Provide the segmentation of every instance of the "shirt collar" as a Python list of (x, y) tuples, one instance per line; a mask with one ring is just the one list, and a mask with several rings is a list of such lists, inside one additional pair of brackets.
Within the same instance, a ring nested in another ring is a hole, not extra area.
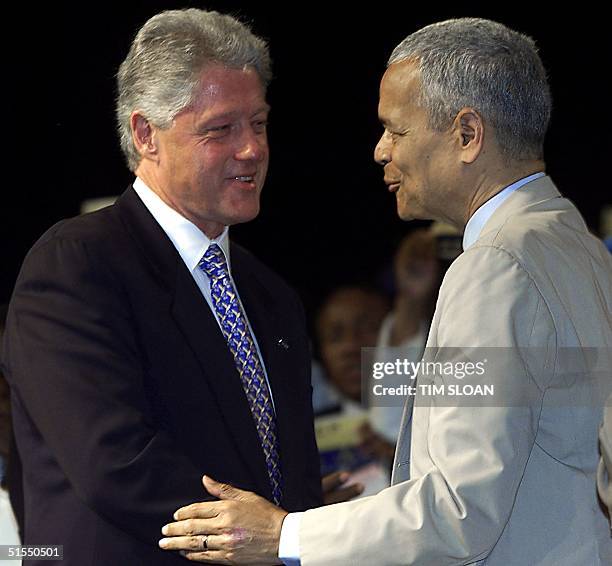
[(523, 178), (508, 186), (491, 198), (480, 207), (477, 210), (469, 219), (466, 225), (463, 238), (463, 249), (466, 250), (476, 242), (485, 224), (493, 214), (512, 193), (528, 183), (541, 177), (545, 176), (545, 172), (539, 172)]
[(194, 224), (168, 205), (137, 176), (133, 184), (133, 188), (146, 207), (170, 239), (189, 270), (193, 272), (211, 244), (216, 243), (223, 251), (227, 260), (228, 268), (231, 272), (228, 229), (227, 225), (217, 238), (211, 240)]

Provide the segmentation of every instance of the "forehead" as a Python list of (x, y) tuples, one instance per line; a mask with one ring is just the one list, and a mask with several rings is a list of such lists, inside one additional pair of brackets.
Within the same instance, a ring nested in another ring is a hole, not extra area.
[(216, 64), (205, 67), (200, 73), (200, 78), (196, 87), (194, 99), (191, 108), (197, 110), (202, 110), (213, 107), (239, 107), (244, 108), (251, 107), (268, 109), (265, 99), (265, 88), (257, 71), (251, 67), (240, 69), (229, 68)]
[(413, 60), (405, 60), (394, 64), (388, 67), (382, 78), (380, 87), (379, 110), (379, 116), (383, 122), (390, 121), (396, 116), (416, 107), (421, 82), (418, 64)]

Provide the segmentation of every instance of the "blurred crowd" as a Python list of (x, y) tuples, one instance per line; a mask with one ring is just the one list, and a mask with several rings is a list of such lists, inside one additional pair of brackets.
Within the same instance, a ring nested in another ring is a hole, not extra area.
[(352, 472), (351, 479), (364, 484), (364, 495), (369, 495), (389, 485), (391, 467), (403, 409), (401, 402), (394, 406), (384, 406), (372, 393), (367, 360), (372, 359), (382, 361), (398, 352), (411, 361), (418, 361), (423, 353), (438, 292), (445, 270), (460, 251), (461, 238), (452, 228), (437, 223), (428, 228), (416, 229), (407, 234), (399, 244), (388, 270), (388, 276), (377, 286), (352, 283), (330, 290), (318, 309), (314, 326), (313, 387), (313, 406), (315, 414), (315, 428), (320, 451), (322, 472), (328, 473), (345, 468)]

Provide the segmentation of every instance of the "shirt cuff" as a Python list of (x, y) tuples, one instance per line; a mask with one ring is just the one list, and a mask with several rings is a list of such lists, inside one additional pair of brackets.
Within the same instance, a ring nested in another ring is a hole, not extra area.
[(288, 514), (285, 518), (282, 525), (279, 543), (279, 554), (278, 558), (282, 561), (285, 566), (300, 566), (299, 539), (299, 533), (303, 512)]

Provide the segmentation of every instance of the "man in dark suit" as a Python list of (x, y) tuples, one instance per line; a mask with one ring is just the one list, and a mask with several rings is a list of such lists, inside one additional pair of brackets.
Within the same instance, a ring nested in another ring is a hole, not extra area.
[(227, 226), (253, 219), (259, 212), (259, 199), (268, 164), (266, 86), (271, 75), (267, 45), (233, 17), (192, 9), (160, 13), (142, 26), (118, 74), (117, 116), (122, 148), (137, 181), (110, 208), (56, 224), (32, 248), (24, 262), (9, 309), (3, 364), (12, 389), (14, 427), (24, 470), (26, 544), (63, 545), (64, 565), (180, 565), (186, 560), (158, 548), (160, 530), (177, 508), (203, 498), (202, 474), (208, 474), (257, 493), (289, 510), (301, 510), (321, 504), (321, 488), (312, 422), (308, 345), (301, 305), (293, 290), (249, 253), (228, 241)]

